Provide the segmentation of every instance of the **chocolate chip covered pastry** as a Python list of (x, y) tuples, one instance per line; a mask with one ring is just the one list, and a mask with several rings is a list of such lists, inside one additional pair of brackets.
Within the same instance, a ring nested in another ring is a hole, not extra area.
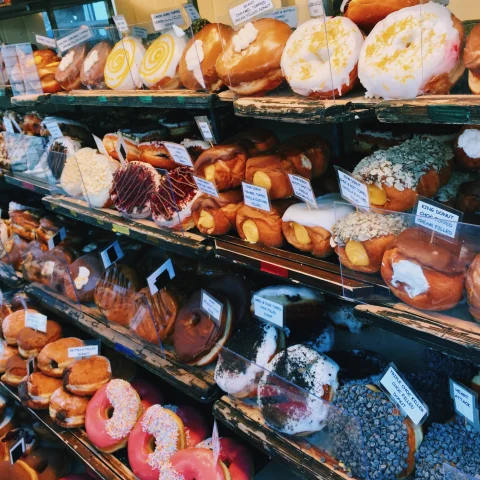
[(476, 180), (477, 176), (472, 172), (468, 172), (454, 171), (447, 184), (440, 188), (434, 199), (435, 200), (448, 206), (453, 208), (457, 208), (458, 198), (463, 185), (464, 184), (471, 181)]

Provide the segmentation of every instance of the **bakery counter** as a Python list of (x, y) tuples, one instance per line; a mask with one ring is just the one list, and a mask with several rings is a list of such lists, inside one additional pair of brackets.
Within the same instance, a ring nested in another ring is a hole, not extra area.
[(41, 306), (72, 323), (93, 337), (98, 339), (130, 358), (143, 367), (150, 371), (189, 396), (203, 403), (211, 403), (220, 396), (220, 391), (215, 382), (212, 371), (208, 371), (203, 369), (182, 364), (175, 359), (173, 353), (166, 348), (163, 355), (154, 346), (150, 347), (132, 337), (132, 332), (120, 325), (108, 324), (100, 315), (98, 310), (82, 305), (80, 312), (78, 305), (57, 293), (40, 284), (31, 284), (26, 286), (25, 290), (27, 294), (39, 302)]
[(37, 193), (43, 195), (51, 195), (55, 189), (55, 187), (39, 180), (31, 177), (22, 175), (17, 173), (7, 172), (4, 176), (6, 182), (14, 186)]
[(131, 221), (123, 217), (116, 211), (109, 209), (91, 209), (85, 201), (61, 196), (53, 197), (49, 196), (42, 199), (47, 208), (55, 213), (69, 217), (109, 231), (126, 235), (133, 239), (156, 246), (160, 247), (168, 251), (178, 253), (190, 257), (197, 258), (206, 257), (212, 253), (212, 247), (206, 243), (207, 239), (201, 235), (188, 232), (182, 234), (160, 229), (154, 222), (146, 220)]

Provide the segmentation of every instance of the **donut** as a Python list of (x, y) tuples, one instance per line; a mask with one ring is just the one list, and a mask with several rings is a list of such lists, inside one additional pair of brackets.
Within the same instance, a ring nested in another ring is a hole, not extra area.
[(17, 343), (20, 355), (25, 358), (29, 358), (33, 357), (36, 358), (44, 346), (61, 338), (62, 334), (62, 327), (56, 322), (51, 320), (47, 320), (46, 329), (46, 333), (40, 332), (28, 327), (23, 328), (19, 333), (17, 337)]
[(370, 155), (378, 150), (385, 150), (391, 147), (396, 146), (411, 138), (411, 132), (404, 132), (404, 125), (399, 126), (390, 124), (383, 124), (376, 122), (368, 123), (356, 125), (354, 140), (353, 138), (353, 150), (357, 153), (364, 155)]
[(219, 459), (216, 465), (213, 462), (213, 453), (210, 449), (204, 448), (188, 448), (177, 452), (172, 456), (170, 461), (174, 471), (184, 480), (230, 480), (230, 475), (227, 468), (223, 462)]
[(463, 127), (456, 140), (455, 145), (455, 156), (456, 164), (462, 169), (476, 172), (480, 172), (480, 150), (478, 150), (478, 143), (480, 140), (480, 127), (473, 126)]
[(126, 446), (129, 435), (142, 413), (141, 402), (140, 398), (136, 391), (128, 382), (118, 379), (114, 379), (107, 384), (102, 386), (95, 394), (90, 401), (87, 408), (85, 419), (85, 424), (87, 435), (90, 441), (100, 450), (107, 453), (112, 453)]
[(307, 134), (292, 137), (286, 140), (284, 144), (280, 146), (280, 152), (285, 152), (285, 147), (289, 146), (299, 148), (302, 153), (302, 162), (307, 165), (311, 164), (311, 176), (314, 180), (326, 173), (330, 163), (331, 154), (331, 147), (327, 141), (317, 135)]
[[(20, 439), (24, 439), (25, 448), (24, 455), (28, 455), (36, 447), (38, 443), (35, 432), (31, 428), (25, 427), (11, 429), (0, 441), (0, 461), (6, 461), (10, 462), (10, 450)], [(0, 478), (4, 480), (8, 478), (2, 477), (0, 472)]]
[(41, 448), (35, 450), (25, 457), (22, 458), (13, 464), (11, 471), (12, 479), (22, 479), (43, 480), (56, 479), (61, 477), (69, 472), (71, 463), (69, 458), (62, 449), (53, 449)]
[(138, 145), (138, 148), (140, 152), (139, 161), (147, 163), (153, 166), (153, 167), (168, 170), (172, 170), (178, 166), (171, 156), (164, 143), (164, 142), (153, 140), (155, 141), (144, 142)]
[(69, 91), (80, 88), (81, 85), (80, 74), (84, 61), (87, 49), (87, 44), (83, 42), (83, 44), (75, 46), (64, 55), (59, 64), (55, 73), (55, 79), (61, 86), (65, 90)]
[(139, 71), (141, 79), (146, 87), (153, 90), (170, 89), (177, 89), (181, 87), (178, 71), (180, 60), (187, 44), (186, 34), (178, 35), (173, 29), (167, 31), (158, 37), (148, 48), (142, 60)]
[(21, 383), (23, 379), (27, 374), (27, 361), (17, 354), (11, 357), (7, 361), (5, 371), (1, 378), (1, 381), (12, 387), (17, 387)]
[(173, 411), (182, 421), (184, 426), (186, 438), (186, 448), (194, 447), (206, 438), (209, 432), (209, 429), (206, 421), (198, 409), (192, 406), (182, 405), (178, 406), (170, 405), (165, 405), (164, 408)]
[(268, 129), (264, 128), (253, 128), (241, 131), (226, 139), (223, 144), (227, 145), (240, 143), (248, 152), (248, 157), (252, 157), (265, 152), (269, 151), (278, 145), (279, 141), (275, 133)]
[(104, 80), (108, 88), (115, 90), (134, 90), (142, 87), (142, 80), (139, 73), (141, 63), (146, 51), (142, 43), (142, 40), (136, 37), (128, 36), (117, 43), (108, 55), (104, 71)]
[(85, 415), (90, 398), (81, 396), (74, 395), (70, 393), (62, 387), (60, 387), (54, 391), (50, 398), (50, 403), (48, 407), (50, 418), (58, 425), (64, 428), (76, 428), (83, 427), (85, 423)]
[(472, 30), (467, 39), (464, 52), (464, 59), (465, 67), (469, 70), (468, 79), (470, 88), (473, 94), (480, 95), (480, 80), (479, 47), (480, 28), (478, 23)]
[(63, 385), (66, 390), (74, 395), (83, 396), (91, 396), (102, 386), (110, 381), (112, 377), (112, 373), (110, 363), (106, 357), (95, 355), (96, 356), (81, 358), (75, 361), (64, 370), (63, 375)]
[(18, 355), (18, 349), (14, 347), (8, 345), (4, 340), (0, 340), (0, 374), (3, 374), (5, 372), (8, 359), (16, 355)]
[[(3, 320), (2, 324), (2, 328), (3, 336), (8, 345), (17, 346), (17, 339), (20, 332), (25, 326), (25, 311), (22, 307), (22, 309), (15, 311), (9, 315)], [(29, 308), (28, 311), (30, 313), (39, 313), (37, 310)]]
[(0, 422), (0, 438), (4, 438), (7, 433), (11, 430), (16, 427), (18, 423), (17, 418), (15, 415), (15, 406), (8, 406), (5, 411)]
[(83, 85), (90, 89), (106, 89), (106, 84), (104, 78), (104, 71), (107, 60), (112, 48), (108, 42), (103, 41), (96, 44), (88, 53), (83, 63), (80, 74), (80, 79)]
[(162, 405), (164, 402), (164, 397), (157, 387), (150, 383), (144, 380), (136, 379), (131, 382), (131, 386), (136, 390), (141, 400), (142, 409), (144, 412), (150, 407), (155, 404)]
[(293, 91), (301, 95), (313, 98), (332, 98), (346, 94), (358, 84), (358, 74), (357, 67), (361, 50), (364, 40), (362, 32), (352, 21), (344, 17), (322, 17), (310, 20), (300, 25), (288, 40), (281, 59), (281, 66), (286, 79)]
[(63, 374), (64, 370), (75, 361), (75, 358), (68, 358), (68, 348), (81, 347), (85, 345), (83, 341), (77, 338), (70, 337), (60, 339), (47, 345), (42, 349), (37, 358), (37, 365), (41, 372), (49, 376), (60, 378)]
[(175, 478), (170, 476), (173, 472), (170, 459), (175, 452), (186, 448), (186, 436), (182, 420), (174, 412), (159, 405), (153, 405), (142, 415), (131, 432), (128, 441), (128, 459), (133, 472), (140, 480), (156, 480), (160, 478)]
[(18, 387), (18, 393), (23, 405), (33, 409), (47, 409), (49, 405), (51, 396), (55, 390), (62, 386), (62, 381), (57, 378), (50, 377), (40, 372), (34, 372), (22, 380)]
[(429, 2), (423, 4), (405, 8), (389, 15), (375, 26), (363, 44), (358, 65), (358, 75), (362, 84), (366, 88), (366, 97), (378, 97), (388, 99), (411, 99), (423, 94), (448, 94), (452, 87), (462, 75), (465, 69), (461, 55), (464, 33), (462, 23), (445, 7), (434, 2)]
[(98, 281), (103, 274), (104, 268), (98, 254), (92, 253), (83, 256), (75, 260), (69, 267), (64, 276), (63, 282), (65, 295), (72, 301), (76, 303), (88, 303), (94, 301), (94, 292)]

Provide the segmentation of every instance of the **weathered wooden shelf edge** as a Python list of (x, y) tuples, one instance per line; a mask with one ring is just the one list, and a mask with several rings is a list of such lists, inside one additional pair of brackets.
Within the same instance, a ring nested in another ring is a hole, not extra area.
[(18, 176), (11, 173), (5, 173), (4, 178), (7, 183), (17, 187), (43, 195), (51, 195), (55, 188), (55, 187), (39, 181), (33, 178), (26, 176)]
[(25, 292), (39, 302), (44, 308), (69, 321), (82, 330), (115, 349), (184, 393), (198, 401), (206, 404), (211, 403), (220, 397), (220, 391), (213, 379), (208, 377), (203, 371), (197, 374), (195, 367), (182, 366), (177, 364), (136, 342), (131, 338), (77, 309), (67, 300), (45, 287), (35, 284), (30, 284), (25, 287)]

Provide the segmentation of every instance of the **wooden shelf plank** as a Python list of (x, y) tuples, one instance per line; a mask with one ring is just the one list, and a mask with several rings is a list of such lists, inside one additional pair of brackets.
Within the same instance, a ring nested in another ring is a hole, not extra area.
[(33, 177), (16, 173), (9, 172), (4, 174), (5, 181), (8, 183), (17, 187), (43, 195), (51, 195), (57, 189), (56, 187)]

